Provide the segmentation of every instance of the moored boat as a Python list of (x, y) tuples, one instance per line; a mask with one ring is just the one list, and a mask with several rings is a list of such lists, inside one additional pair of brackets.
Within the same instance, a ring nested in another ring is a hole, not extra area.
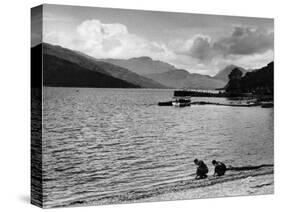
[(172, 106), (181, 107), (190, 106), (191, 104), (191, 98), (188, 92), (189, 91), (183, 90), (176, 90), (175, 92), (174, 90), (174, 95), (172, 101), (160, 102), (157, 104), (160, 106)]
[(173, 106), (180, 107), (190, 106), (191, 104), (191, 98), (189, 97), (174, 97), (172, 103)]
[(172, 101), (172, 105), (177, 107), (181, 107), (190, 106), (191, 104), (191, 97), (189, 96), (187, 91), (183, 90), (176, 90), (178, 91), (174, 91), (174, 96)]

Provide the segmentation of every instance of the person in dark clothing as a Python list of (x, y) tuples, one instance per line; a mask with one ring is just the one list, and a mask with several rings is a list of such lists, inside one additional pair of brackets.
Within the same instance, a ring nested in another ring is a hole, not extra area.
[(214, 176), (221, 176), (225, 174), (226, 170), (227, 169), (225, 164), (219, 161), (213, 160), (212, 163), (215, 167), (214, 172)]
[(207, 174), (209, 170), (208, 169), (207, 165), (201, 160), (195, 159), (194, 162), (197, 166), (196, 175), (195, 179), (202, 179), (207, 178)]

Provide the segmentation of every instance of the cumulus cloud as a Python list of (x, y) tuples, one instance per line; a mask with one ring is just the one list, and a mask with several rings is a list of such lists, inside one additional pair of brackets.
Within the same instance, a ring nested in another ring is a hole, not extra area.
[(146, 55), (152, 57), (156, 59), (166, 60), (174, 56), (174, 53), (167, 48), (164, 44), (147, 40), (132, 33), (130, 33), (125, 25), (118, 23), (103, 23), (98, 20), (92, 19), (94, 20), (87, 20), (78, 25), (76, 29), (75, 34), (66, 36), (65, 34), (58, 31), (53, 31), (44, 33), (43, 41), (51, 43), (61, 45), (65, 47), (81, 51), (94, 57), (99, 58), (128, 58), (142, 56)]
[(238, 26), (240, 27), (236, 27), (231, 35), (231, 36), (223, 38), (214, 43), (214, 48), (221, 52), (225, 55), (247, 55), (259, 53), (263, 53), (271, 49), (273, 49), (274, 43), (274, 39), (273, 37), (274, 35), (272, 31), (268, 32), (268, 31), (264, 29), (245, 27)]
[(169, 48), (170, 48), (179, 56), (188, 56), (202, 61), (211, 59), (213, 54), (212, 51), (211, 37), (204, 35), (198, 34), (187, 40), (175, 40), (169, 43)]
[(273, 50), (274, 46), (273, 31), (263, 29), (244, 26), (238, 26), (234, 27), (232, 32), (227, 35), (225, 34), (215, 39), (208, 35), (196, 34), (187, 39), (178, 38), (172, 37), (170, 42), (164, 43), (149, 40), (133, 33), (124, 25), (119, 23), (102, 23), (101, 21), (93, 19), (94, 20), (87, 20), (81, 23), (70, 33), (59, 29), (45, 30), (43, 34), (43, 41), (54, 44), (60, 45), (67, 48), (80, 51), (96, 58), (121, 58), (125, 59), (135, 57), (144, 56), (148, 56), (154, 59), (168, 62), (179, 68), (183, 68), (191, 72), (214, 75), (220, 69), (229, 64), (233, 64), (242, 66), (246, 68), (257, 67), (261, 67), (273, 59)]
[(213, 75), (219, 70), (230, 64), (234, 64), (246, 68), (256, 68), (264, 66), (267, 63), (273, 60), (274, 54), (273, 50), (274, 44), (273, 31), (269, 31), (264, 29), (254, 28), (243, 26), (238, 26), (233, 28), (233, 31), (228, 36), (224, 35), (214, 41), (210, 36), (206, 35), (198, 34), (186, 40), (177, 40), (169, 44), (169, 46), (177, 55), (175, 63), (179, 65), (179, 67), (187, 68), (189, 71), (194, 72)]
[(189, 50), (189, 55), (195, 58), (197, 58), (201, 60), (208, 60), (213, 57), (213, 52), (211, 44), (211, 40), (209, 37), (205, 36), (197, 36), (194, 40), (192, 45)]
[(229, 36), (225, 36), (213, 42), (209, 36), (203, 35), (196, 35), (187, 41), (177, 42), (177, 48), (175, 51), (179, 54), (184, 54), (199, 60), (202, 62), (208, 62), (214, 58), (225, 57), (225, 58), (237, 55), (243, 56), (257, 54), (261, 54), (273, 49), (274, 43), (273, 32), (262, 29), (246, 27), (242, 26), (237, 26)]

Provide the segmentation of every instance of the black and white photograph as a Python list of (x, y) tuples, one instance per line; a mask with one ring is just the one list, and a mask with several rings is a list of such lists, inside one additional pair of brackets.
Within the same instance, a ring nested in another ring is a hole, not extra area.
[(117, 204), (241, 196), (274, 194), (274, 18), (267, 18), (137, 10), (45, 4), (31, 8), (31, 189), (31, 204), (45, 208)]

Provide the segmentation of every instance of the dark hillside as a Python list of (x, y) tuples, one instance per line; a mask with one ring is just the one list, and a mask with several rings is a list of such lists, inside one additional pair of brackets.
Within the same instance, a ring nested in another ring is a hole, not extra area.
[(43, 65), (44, 69), (43, 74), (43, 85), (46, 86), (70, 87), (97, 87), (118, 88), (139, 88), (139, 86), (135, 85), (108, 75), (81, 67), (76, 64), (51, 55), (44, 55)]

